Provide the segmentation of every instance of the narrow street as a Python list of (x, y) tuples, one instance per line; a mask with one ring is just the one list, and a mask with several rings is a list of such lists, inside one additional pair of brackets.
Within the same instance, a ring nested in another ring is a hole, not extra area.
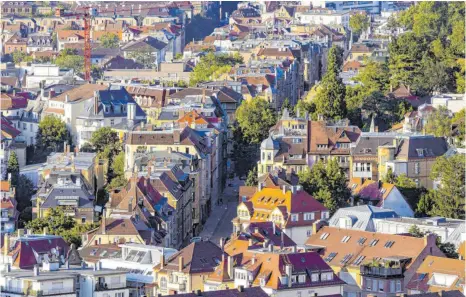
[[(222, 195), (223, 205), (214, 207), (211, 214), (206, 223), (200, 235), (205, 240), (210, 240), (218, 245), (221, 237), (230, 237), (233, 230), (231, 220), (235, 217), (238, 203), (238, 191), (240, 186), (244, 185), (244, 181), (239, 180), (236, 176), (236, 178), (227, 180), (227, 187)], [(232, 186), (228, 186), (230, 183)]]

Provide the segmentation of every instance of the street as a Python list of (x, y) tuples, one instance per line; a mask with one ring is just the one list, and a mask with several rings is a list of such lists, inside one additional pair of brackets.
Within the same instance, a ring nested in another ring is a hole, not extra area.
[[(239, 180), (237, 177), (234, 179), (227, 179), (227, 187), (222, 195), (223, 205), (215, 206), (212, 210), (212, 212), (205, 225), (200, 235), (202, 238), (210, 240), (218, 245), (221, 237), (230, 237), (233, 229), (231, 221), (236, 215), (238, 200), (238, 190), (241, 185), (244, 185), (244, 181)], [(232, 187), (229, 187), (228, 184), (232, 184)]]

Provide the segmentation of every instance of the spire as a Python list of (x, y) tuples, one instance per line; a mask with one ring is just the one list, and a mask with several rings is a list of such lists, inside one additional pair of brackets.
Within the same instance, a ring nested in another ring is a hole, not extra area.
[(371, 123), (369, 132), (376, 132), (375, 125), (375, 115), (372, 115)]

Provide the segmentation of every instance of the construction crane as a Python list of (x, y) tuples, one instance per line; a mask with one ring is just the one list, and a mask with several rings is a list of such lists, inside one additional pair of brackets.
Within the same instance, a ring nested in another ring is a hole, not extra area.
[(64, 14), (63, 9), (59, 8), (55, 8), (55, 16), (60, 17), (75, 17), (79, 18), (82, 17), (84, 24), (84, 79), (89, 82), (91, 81), (91, 55), (92, 51), (91, 46), (91, 24), (92, 18), (98, 15), (98, 13), (112, 13), (116, 15), (123, 12), (129, 12), (133, 13), (134, 10), (141, 12), (141, 10), (149, 10), (155, 8), (161, 8), (160, 4), (159, 6), (144, 7), (140, 7), (133, 9), (133, 6), (129, 9), (119, 9), (98, 11), (96, 7), (86, 6), (80, 6), (80, 9), (85, 11), (82, 13), (68, 13)]

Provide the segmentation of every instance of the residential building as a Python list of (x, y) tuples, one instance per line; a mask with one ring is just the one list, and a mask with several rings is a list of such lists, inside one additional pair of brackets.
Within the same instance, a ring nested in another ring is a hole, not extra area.
[(198, 242), (194, 242), (173, 255), (166, 261), (162, 257), (160, 264), (154, 267), (154, 272), (156, 276), (158, 285), (157, 294), (168, 295), (172, 295), (180, 293), (185, 293), (204, 289), (203, 280), (214, 271), (222, 259), (224, 252), (216, 245), (209, 241), (202, 241)]
[(432, 256), (427, 256), (420, 266), (416, 271), (415, 275), (407, 285), (408, 293), (411, 294), (418, 294), (436, 292), (459, 290), (464, 294), (465, 290), (464, 284), (465, 282), (465, 277), (464, 260), (454, 259)]
[(238, 261), (236, 266), (232, 268), (234, 275), (235, 283), (235, 287), (243, 286), (247, 288), (254, 286), (259, 286), (270, 296), (300, 296), (308, 295), (310, 290), (319, 296), (340, 296), (343, 292), (342, 288), (344, 283), (332, 270), (330, 266), (315, 252), (277, 251), (271, 249), (256, 250), (243, 256), (243, 259)]
[(382, 10), (382, 1), (350, 1), (346, 2), (332, 1), (326, 1), (325, 3), (325, 7), (331, 9), (333, 9), (337, 11), (350, 11), (355, 10), (364, 11), (369, 14), (379, 14)]
[(160, 63), (167, 61), (165, 56), (167, 44), (160, 40), (153, 37), (149, 36), (142, 39), (130, 42), (121, 48), (123, 52), (125, 58), (134, 58), (135, 53), (140, 52), (148, 54), (154, 59), (152, 63), (154, 67), (159, 67)]
[(26, 147), (20, 130), (16, 129), (12, 121), (11, 121), (2, 115), (0, 116), (1, 130), (0, 151), (0, 163), (2, 168), (1, 173), (2, 177), (6, 179), (6, 172), (7, 164), (10, 154), (13, 150), (17, 156), (20, 169), (26, 164)]
[(80, 296), (107, 296), (125, 297), (130, 296), (129, 293), (130, 289), (128, 288), (126, 279), (127, 275), (126, 271), (122, 270), (104, 269), (98, 268), (95, 270), (85, 270), (80, 272), (79, 279), (79, 288)]
[(419, 238), (409, 236), (385, 234), (342, 228), (324, 226), (309, 238), (306, 243), (308, 249), (319, 252), (321, 256), (342, 280), (346, 282), (344, 289), (344, 296), (367, 296), (375, 293), (379, 296), (392, 296), (396, 294), (407, 292), (406, 286), (415, 275), (417, 270), (428, 255), (445, 257), (436, 244), (436, 236), (432, 234)]
[(89, 185), (87, 185), (84, 179), (79, 172), (62, 172), (58, 171), (50, 174), (48, 179), (43, 183), (37, 193), (33, 196), (31, 200), (34, 206), (32, 210), (33, 218), (46, 218), (51, 210), (62, 206), (66, 215), (71, 217), (79, 224), (93, 223), (98, 221), (98, 215), (94, 208), (95, 202), (95, 198)]
[(338, 12), (333, 10), (319, 9), (314, 9), (307, 12), (295, 12), (295, 18), (298, 19), (301, 24), (316, 25), (320, 25), (320, 24), (333, 26), (336, 25), (340, 25), (346, 28), (349, 28), (349, 22), (350, 16), (349, 12)]
[(21, 35), (16, 34), (6, 41), (2, 47), (5, 54), (12, 54), (15, 52), (21, 52), (26, 53), (27, 51), (27, 39), (20, 36)]
[(19, 213), (16, 208), (17, 204), (15, 196), (15, 188), (11, 184), (11, 180), (0, 180), (1, 218), (1, 233), (12, 233), (16, 231), (17, 225), (17, 221), (19, 217)]
[(108, 218), (117, 218), (126, 215), (134, 216), (138, 220), (142, 221), (156, 230), (169, 234), (164, 238), (160, 238), (156, 241), (163, 246), (169, 247), (174, 246), (170, 241), (172, 231), (177, 230), (176, 222), (173, 214), (174, 210), (168, 203), (168, 199), (162, 196), (152, 185), (149, 178), (143, 177), (131, 177), (125, 187), (111, 191), (109, 194), (109, 199), (105, 206), (106, 210), (106, 214)]
[(258, 287), (254, 287), (248, 288), (240, 287), (236, 290), (230, 289), (219, 290), (213, 291), (205, 291), (203, 292), (199, 290), (194, 293), (187, 293), (177, 294), (178, 297), (197, 297), (201, 296), (208, 297), (221, 297), (225, 296), (236, 297), (265, 297), (270, 296), (265, 292), (264, 292), (262, 288)]
[(452, 219), (441, 217), (430, 217), (418, 218), (402, 217), (390, 218), (377, 218), (373, 220), (375, 229), (376, 232), (392, 234), (408, 234), (411, 227), (413, 226), (417, 226), (421, 232), (436, 234), (442, 243), (449, 242), (453, 244), (458, 248), (462, 242), (466, 240), (466, 232), (464, 229), (465, 224), (463, 220)]
[(131, 243), (121, 244), (120, 243), (121, 253), (120, 257), (106, 258), (100, 260), (101, 266), (104, 269), (120, 270), (127, 271), (126, 277), (126, 281), (132, 295), (133, 296), (145, 295), (150, 296), (155, 296), (153, 285), (157, 279), (152, 268), (160, 263), (161, 257), (164, 257), (165, 262), (173, 255), (178, 252), (177, 250), (161, 247)]
[(400, 216), (409, 217), (414, 217), (414, 212), (407, 200), (394, 184), (377, 181), (361, 178), (354, 178), (349, 181), (348, 186), (352, 193), (352, 204), (355, 205), (366, 204), (393, 210)]
[(439, 106), (443, 106), (447, 108), (450, 112), (455, 113), (459, 112), (460, 111), (465, 108), (466, 108), (466, 97), (462, 94), (442, 94), (438, 95), (434, 95), (431, 99), (432, 106), (437, 109)]
[(2, 14), (3, 15), (27, 16), (31, 17), (35, 11), (35, 4), (27, 1), (10, 1), (6, 2), (3, 2), (1, 6)]
[(46, 102), (38, 99), (34, 100), (28, 100), (26, 108), (23, 111), (20, 118), (18, 123), (27, 145), (36, 145), (36, 136), (39, 129), (39, 123), (41, 119), (42, 112), (45, 108)]
[(28, 234), (24, 235), (24, 230), (19, 229), (16, 236), (8, 234), (4, 235), (2, 255), (0, 262), (4, 267), (8, 264), (16, 269), (31, 269), (38, 265), (42, 264), (50, 258), (46, 255), (56, 255), (57, 258), (61, 260), (67, 255), (70, 248), (69, 247), (62, 237), (54, 235), (45, 235), (31, 234), (28, 230)]
[(76, 127), (77, 135), (75, 144), (80, 147), (91, 140), (92, 134), (100, 128), (105, 127), (111, 127), (125, 122), (129, 126), (133, 126), (138, 121), (144, 120), (147, 116), (144, 112), (136, 103), (130, 94), (122, 87), (119, 86), (115, 88), (113, 86), (106, 90), (100, 90), (94, 91), (92, 99), (87, 101), (84, 105), (82, 112), (76, 116)]
[(30, 34), (27, 39), (27, 53), (29, 54), (33, 52), (40, 51), (53, 51), (53, 47), (52, 36), (47, 34), (48, 35), (39, 34), (41, 35), (31, 34)]
[(292, 186), (291, 189), (284, 186), (282, 188), (263, 188), (259, 183), (258, 190), (250, 198), (242, 197), (242, 201), (237, 208), (237, 216), (233, 221), (233, 233), (241, 232), (247, 228), (251, 223), (269, 221), (273, 222), (298, 245), (303, 244), (306, 240), (313, 232), (312, 226), (315, 221), (329, 218), (329, 211), (320, 203), (298, 186)]
[(64, 49), (67, 44), (71, 44), (80, 43), (84, 44), (84, 31), (82, 30), (62, 30), (64, 29), (56, 31), (57, 37), (57, 47), (58, 51), (60, 51)]
[(53, 85), (53, 84), (66, 83), (71, 84), (75, 78), (73, 69), (60, 69), (60, 67), (52, 64), (32, 64), (29, 71), (26, 77), (26, 88), (38, 88)]
[(351, 152), (350, 165), (350, 178), (366, 178), (374, 180), (381, 180), (386, 174), (389, 167), (395, 175), (404, 174), (415, 181), (417, 185), (432, 189), (434, 182), (429, 176), (432, 167), (437, 157), (442, 156), (448, 149), (448, 145), (445, 139), (441, 137), (435, 137), (431, 135), (420, 135), (389, 133), (367, 132), (362, 133)]
[(381, 232), (376, 228), (378, 227), (377, 223), (379, 219), (383, 220), (391, 218), (397, 218), (398, 214), (393, 210), (365, 204), (351, 207), (339, 208), (328, 221), (330, 227), (334, 227), (357, 230), (373, 232)]
[(20, 125), (19, 121), (24, 110), (28, 104), (28, 100), (21, 96), (17, 96), (15, 92), (11, 94), (7, 94), (2, 92), (0, 95), (0, 99), (1, 115), (10, 121), (13, 126), (14, 127), (19, 130), (23, 130)]

